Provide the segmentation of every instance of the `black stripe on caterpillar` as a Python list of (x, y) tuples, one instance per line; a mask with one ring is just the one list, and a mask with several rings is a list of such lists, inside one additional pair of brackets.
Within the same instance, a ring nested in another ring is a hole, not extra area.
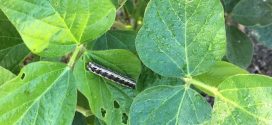
[(87, 69), (91, 72), (102, 77), (112, 81), (119, 84), (120, 85), (131, 88), (135, 89), (136, 83), (136, 82), (125, 76), (119, 75), (119, 74), (112, 71), (102, 66), (92, 62), (89, 62), (87, 66)]

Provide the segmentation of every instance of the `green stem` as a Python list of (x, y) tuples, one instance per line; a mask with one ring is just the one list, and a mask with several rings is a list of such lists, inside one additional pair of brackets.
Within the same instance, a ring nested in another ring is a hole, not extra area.
[(72, 55), (69, 61), (68, 65), (71, 69), (73, 67), (78, 56), (83, 47), (83, 45), (78, 45)]
[(195, 86), (203, 89), (208, 92), (212, 93), (214, 95), (218, 95), (218, 93), (219, 93), (217, 88), (207, 85), (204, 83), (200, 81), (196, 80), (192, 78), (183, 78), (184, 80), (187, 84), (191, 84)]

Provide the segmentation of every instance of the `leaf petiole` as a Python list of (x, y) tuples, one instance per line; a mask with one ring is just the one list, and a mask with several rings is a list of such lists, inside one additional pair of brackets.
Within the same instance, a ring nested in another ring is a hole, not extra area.
[(68, 63), (68, 65), (71, 69), (74, 65), (76, 60), (79, 55), (81, 50), (82, 50), (84, 46), (82, 45), (78, 45), (72, 55)]
[(217, 88), (207, 85), (204, 83), (200, 81), (194, 79), (190, 77), (186, 77), (188, 78), (183, 78), (183, 80), (184, 80), (186, 84), (191, 84), (198, 87), (203, 89), (213, 94), (214, 95), (218, 95), (218, 93), (219, 93)]

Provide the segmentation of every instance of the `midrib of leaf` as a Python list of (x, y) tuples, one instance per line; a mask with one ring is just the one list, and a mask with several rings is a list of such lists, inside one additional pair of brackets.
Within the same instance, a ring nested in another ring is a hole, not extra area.
[[(160, 48), (158, 48), (161, 52), (165, 54), (177, 67), (179, 69), (181, 69), (179, 70), (183, 72), (181, 73), (185, 73), (180, 65), (168, 54), (162, 49)], [(170, 30), (167, 24), (158, 11), (157, 13), (163, 24), (167, 27), (167, 31), (172, 35), (173, 35), (172, 31)], [(173, 7), (171, 7), (176, 15), (179, 19), (181, 22), (181, 19), (179, 17), (176, 13)], [(175, 42), (178, 44), (180, 44), (176, 38), (175, 37)], [(158, 8), (159, 9), (159, 7), (157, 7), (157, 6), (155, 3), (157, 9)], [(152, 38), (155, 42), (157, 40), (155, 40)], [(157, 44), (159, 46), (156, 42), (153, 43)], [(171, 5), (170, 1), (169, 2)]]
[(175, 125), (178, 125), (179, 120), (178, 116), (179, 117), (182, 106), (184, 100), (187, 90), (185, 87), (184, 92), (182, 98), (180, 102), (180, 104), (178, 108), (178, 111), (176, 115), (176, 121)]
[(238, 104), (234, 102), (231, 100), (230, 100), (222, 95), (219, 91), (216, 91), (215, 93), (215, 97), (216, 96), (225, 101), (226, 104), (226, 102), (239, 109), (251, 116), (256, 118), (267, 123), (269, 123), (269, 120), (264, 119), (266, 118), (260, 117), (250, 112), (242, 107)]
[[(84, 24), (83, 28), (80, 30), (82, 30), (79, 38), (79, 42), (80, 42), (84, 33), (85, 28), (86, 28), (89, 21), (90, 15), (91, 14), (87, 14), (86, 20), (87, 19), (85, 23)], [(87, 0), (88, 7), (88, 11), (90, 11), (90, 5), (89, 0)], [(73, 22), (74, 24), (74, 21)]]
[[(165, 102), (168, 102), (166, 101), (172, 98), (177, 95), (181, 90), (182, 92), (182, 89), (178, 91), (171, 96), (165, 99), (164, 100), (160, 105), (158, 108), (157, 106), (154, 110), (153, 109), (151, 113), (148, 114), (152, 114), (160, 108), (160, 107), (161, 106), (165, 104)], [(146, 122), (150, 117), (151, 116), (153, 115), (149, 115), (143, 122), (143, 123), (147, 123)], [(184, 91), (181, 101), (181, 103), (182, 103), (185, 96), (184, 97), (185, 93)], [(177, 114), (179, 114), (179, 113), (180, 109), (179, 111), (181, 105), (179, 105), (178, 112)], [(176, 119), (178, 120), (178, 116), (180, 115), (175, 115), (177, 116), (173, 118)]]
[[(43, 96), (44, 95), (49, 91), (50, 91), (50, 90), (55, 84), (54, 83), (58, 81), (69, 69), (66, 67), (66, 68), (53, 71), (52, 71), (48, 73), (56, 72), (62, 70), (64, 70), (59, 76), (58, 78), (54, 80), (52, 84), (42, 93), (40, 94), (42, 95), (38, 96), (34, 101), (33, 99), (34, 104), (33, 102), (29, 107), (17, 121), (15, 121), (15, 123), (19, 123), (17, 122), (20, 121), (29, 111), (33, 106), (34, 105), (38, 102), (39, 102), (39, 101)], [(46, 74), (48, 74), (47, 72)], [(42, 77), (41, 75), (40, 77)]]
[(184, 32), (185, 36), (184, 37), (185, 51), (186, 64), (187, 70), (187, 75), (190, 76), (191, 76), (189, 64), (188, 50), (187, 45), (187, 20), (188, 22), (187, 17), (187, 11), (186, 13), (187, 9), (187, 5), (186, 7), (187, 3), (187, 0), (185, 0), (184, 7), (185, 11), (184, 12), (185, 23), (185, 27), (183, 28), (185, 28)]
[[(77, 39), (75, 37), (71, 32), (71, 31), (68, 27), (66, 23), (62, 17), (60, 15), (55, 9), (54, 6), (53, 8), (51, 3), (48, 3), (52, 6), (51, 7), (59, 17), (59, 18), (63, 23), (65, 27), (64, 29), (68, 30), (69, 32), (68, 31), (69, 34), (73, 39), (75, 43), (79, 43)], [(30, 17), (40, 22), (45, 23), (54, 27), (58, 27), (56, 26), (55, 26), (46, 22), (44, 22), (32, 16), (27, 14), (14, 9), (9, 8), (5, 8), (6, 10), (10, 10), (15, 11), (18, 13), (20, 13)], [(26, 35), (31, 37), (31, 35), (29, 34), (23, 34)], [(27, 3), (29, 3), (31, 2), (28, 2), (24, 0), (21, 0)], [(36, 6), (41, 7), (35, 4), (31, 3), (31, 4), (32, 4)], [(57, 28), (62, 28), (60, 27), (59, 27)], [(7, 18), (9, 18), (8, 16)], [(36, 37), (35, 39), (37, 39)]]
[[(183, 28), (185, 28), (184, 31), (185, 36), (184, 37), (184, 46), (185, 60), (186, 64), (187, 76), (191, 76), (190, 69), (190, 65), (188, 53), (187, 38), (187, 21), (188, 23), (187, 16), (187, 11), (186, 13), (187, 9), (187, 0), (185, 0), (184, 5), (184, 20), (185, 24), (184, 22), (185, 27)], [(170, 4), (172, 9), (174, 13), (178, 18), (181, 22), (182, 21), (181, 19), (174, 8), (173, 7), (172, 2), (168, 0), (169, 4)], [(177, 3), (180, 4), (181, 4), (181, 2)], [(185, 72), (182, 70), (181, 68), (182, 72)], [(178, 67), (180, 67), (179, 65)]]
[[(58, 11), (54, 8), (52, 4), (48, 1), (48, 3), (49, 3), (51, 7), (59, 17), (59, 20), (60, 18), (63, 23), (64, 25), (65, 23), (65, 28), (69, 30), (70, 37), (71, 35), (72, 37), (76, 43), (79, 43), (79, 39), (78, 41), (72, 32), (71, 29), (70, 29), (65, 21)], [(74, 19), (73, 21), (72, 25), (74, 23)]]
[[(65, 94), (67, 94), (70, 83), (70, 75), (68, 71), (68, 78), (66, 79), (68, 79), (67, 83), (67, 87), (64, 95), (64, 98), (62, 98), (61, 103), (61, 108), (59, 109), (63, 109), (63, 105), (65, 98), (67, 95)], [(58, 114), (57, 117), (61, 116), (60, 115), (60, 112), (56, 113)], [(53, 125), (55, 125), (55, 124), (57, 120), (55, 120)], [(59, 76), (58, 80), (60, 78)], [(62, 73), (61, 76), (63, 75)], [(58, 119), (60, 118), (55, 118)], [(34, 123), (33, 125), (35, 125)], [(69, 70), (69, 69), (68, 68), (68, 70)], [(65, 73), (64, 72), (64, 74), (65, 74)]]

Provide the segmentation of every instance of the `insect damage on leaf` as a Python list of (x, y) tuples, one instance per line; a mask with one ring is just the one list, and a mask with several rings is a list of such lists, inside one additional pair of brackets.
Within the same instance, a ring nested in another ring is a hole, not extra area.
[(92, 62), (89, 62), (87, 66), (87, 69), (93, 73), (107, 79), (119, 84), (123, 86), (135, 89), (136, 83), (136, 82), (125, 76), (122, 76), (117, 73), (114, 72), (102, 66)]

